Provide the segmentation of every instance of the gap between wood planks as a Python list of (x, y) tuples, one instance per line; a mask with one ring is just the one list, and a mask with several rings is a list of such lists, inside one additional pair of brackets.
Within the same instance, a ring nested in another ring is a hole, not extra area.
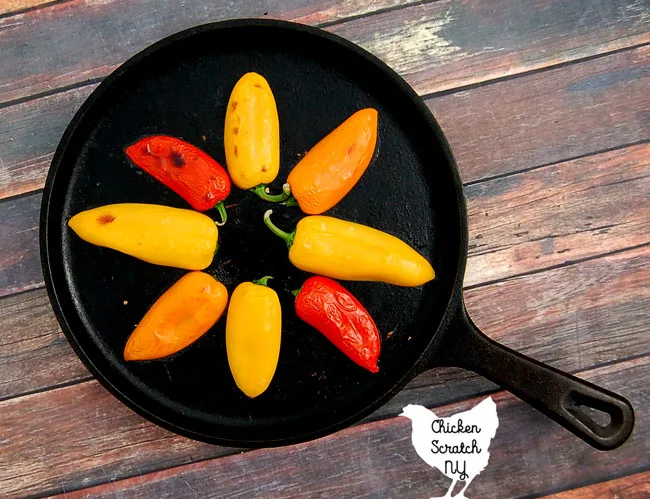
[[(596, 60), (619, 53), (626, 52), (643, 47), (650, 46), (650, 42), (645, 42), (609, 51), (561, 62), (550, 64), (546, 66), (522, 71), (517, 73), (501, 76), (497, 76), (471, 84), (461, 85), (451, 88), (419, 94), (422, 100), (426, 100), (475, 89), (488, 85), (509, 81), (525, 76), (533, 75), (560, 68), (591, 61)], [(0, 109), (11, 107), (77, 89), (100, 84), (108, 75), (85, 80), (65, 85), (11, 100), (0, 102)], [(441, 1), (439, 0), (428, 0), (431, 1)], [(65, 2), (72, 0), (63, 0)]]
[[(431, 63), (440, 66), (454, 66), (453, 54), (440, 53), (441, 62), (436, 60), (436, 52), (447, 46), (447, 51), (457, 52), (461, 49), (488, 53), (496, 47), (458, 47), (446, 39), (442, 39), (437, 43), (438, 31), (455, 25), (462, 40), (471, 26), (467, 23), (476, 22), (476, 16), (493, 15), (497, 24), (504, 21), (502, 12), (522, 23), (522, 12), (506, 0), (502, 0), (492, 13), (481, 12), (481, 6), (470, 3), (458, 4), (444, 0), (397, 3), (391, 0), (386, 0), (378, 2), (370, 2), (369, 6), (345, 9), (342, 16), (336, 19), (338, 13), (336, 9), (323, 9), (307, 14), (300, 8), (288, 11), (278, 10), (278, 17), (301, 21), (308, 24), (335, 28), (329, 31), (339, 32), (346, 38), (356, 41), (378, 55), (389, 63), (394, 62), (402, 74), (409, 74), (409, 68), (400, 66), (406, 64), (416, 64), (411, 70), (417, 73), (423, 71), (417, 67), (423, 63), (412, 54), (403, 53), (392, 62), (390, 50), (405, 51), (401, 45), (408, 45), (414, 51), (430, 52)], [(514, 61), (485, 71), (474, 71), (448, 83), (444, 83), (442, 90), (467, 87), (473, 84), (536, 70), (563, 64), (571, 60), (577, 61), (601, 54), (613, 52), (626, 47), (640, 46), (650, 41), (650, 33), (638, 34), (638, 26), (643, 26), (644, 18), (637, 12), (628, 12), (613, 5), (602, 6), (600, 20), (596, 21), (587, 16), (589, 8), (578, 18), (579, 13), (561, 3), (550, 5), (537, 22), (548, 23), (547, 17), (554, 12), (558, 18), (565, 17), (562, 22), (576, 23), (575, 30), (579, 32), (577, 36), (587, 38), (576, 49), (569, 44), (556, 47), (551, 41), (548, 50), (532, 50), (529, 45), (539, 34), (533, 30), (530, 35), (533, 39), (518, 40), (522, 26), (508, 25), (507, 34), (516, 38), (504, 43), (512, 43), (517, 49), (507, 46), (507, 53), (513, 56)], [(432, 93), (431, 82), (427, 80), (411, 82), (421, 94)], [(390, 44), (385, 39), (380, 42), (389, 44), (389, 48), (378, 45), (377, 32), (378, 26), (391, 35)], [(505, 39), (503, 30), (498, 31), (499, 37), (494, 35), (488, 26), (485, 43), (498, 43), (498, 39)], [(97, 72), (101, 72), (118, 64), (105, 61), (101, 68), (82, 72), (81, 74), (100, 76)], [(172, 33), (190, 26), (170, 20), (170, 25), (166, 31)], [(613, 26), (619, 26), (624, 31), (611, 40)], [(589, 28), (598, 29), (601, 35), (594, 39), (589, 32)], [(163, 34), (150, 34), (149, 44), (159, 39)], [(415, 23), (413, 28), (409, 23), (399, 24), (393, 28), (391, 22), (402, 23), (410, 19)], [(539, 32), (549, 28), (545, 24), (533, 27)], [(406, 11), (408, 15), (394, 17), (395, 11)], [(134, 54), (132, 50), (124, 54), (121, 62)], [(236, 16), (236, 12), (219, 12), (220, 15)], [(212, 19), (195, 19), (195, 23), (200, 24)], [(434, 44), (430, 46), (415, 46), (416, 42)], [(37, 91), (30, 94), (35, 98), (42, 94)], [(70, 68), (66, 75), (73, 75), (75, 70)], [(85, 82), (73, 82), (78, 86), (83, 86)], [(4, 100), (10, 102), (19, 102), (10, 98)], [(115, 30), (118, 34), (121, 26), (117, 25)], [(336, 18), (331, 21), (326, 20), (328, 16)], [(79, 88), (69, 86), (64, 83), (64, 88)], [(395, 44), (402, 39), (400, 48)], [(385, 3), (386, 8), (377, 5)], [(519, 48), (520, 42), (527, 42)], [(433, 82), (434, 87), (441, 84)], [(476, 64), (470, 61), (467, 65)], [(454, 16), (461, 18), (459, 22)], [(520, 60), (517, 56), (524, 55)], [(607, 12), (604, 18), (602, 12)], [(596, 23), (592, 27), (589, 23)], [(433, 69), (434, 73), (440, 69)], [(546, 53), (550, 55), (538, 55)]]
[[(354, 468), (345, 470), (341, 483), (343, 496), (358, 497), (366, 485), (357, 475), (369, 466), (380, 468), (383, 477), (371, 482), (385, 494), (395, 488), (406, 487), (398, 497), (421, 497), (425, 490), (439, 486), (442, 493), (448, 485), (448, 479), (428, 469), (411, 450), (409, 423), (397, 416), (380, 422), (358, 425), (314, 442), (294, 445), (290, 454), (278, 449), (261, 449), (246, 451), (245, 455), (229, 454), (137, 475), (83, 489), (69, 482), (66, 487), (70, 499), (91, 495), (95, 497), (111, 497), (115, 494), (130, 492), (130, 497), (170, 497), (175, 477), (182, 476), (193, 484), (200, 493), (209, 497), (224, 491), (220, 486), (232, 491), (244, 467), (251, 478), (250, 483), (240, 484), (239, 493), (252, 493), (273, 478), (273, 486), (265, 489), (265, 496), (270, 497), (323, 492), (340, 462), (332, 456), (347, 456), (352, 451), (359, 459), (344, 462)], [(573, 465), (579, 455), (593, 463), (590, 470), (597, 469), (601, 478), (609, 479), (646, 470), (637, 458), (648, 450), (648, 419), (643, 412), (638, 414), (637, 426), (629, 442), (616, 450), (605, 453), (589, 448), (570, 433), (533, 410), (509, 393), (499, 391), (492, 394), (499, 408), (500, 428), (490, 446), (490, 465), (472, 487), (475, 494), (479, 491), (490, 498), (505, 480), (511, 481), (512, 493), (519, 497), (538, 497), (558, 490), (558, 486), (567, 487), (579, 486), (594, 474), (581, 472), (583, 467)], [(637, 408), (648, 400), (648, 395), (640, 385), (628, 386), (624, 382), (632, 375), (647, 376), (649, 360), (648, 355), (585, 371), (585, 378), (599, 384), (614, 384), (617, 391), (626, 385), (628, 394)], [(434, 408), (440, 418), (469, 409), (485, 396), (481, 396)], [(312, 472), (302, 485), (293, 478), (290, 486), (282, 484), (287, 475), (282, 470), (296, 467), (299, 462), (308, 462)], [(531, 453), (558, 455), (550, 474), (546, 461), (537, 466)], [(518, 431), (509, 433), (515, 418), (524, 424)], [(513, 462), (513, 456), (521, 457)]]

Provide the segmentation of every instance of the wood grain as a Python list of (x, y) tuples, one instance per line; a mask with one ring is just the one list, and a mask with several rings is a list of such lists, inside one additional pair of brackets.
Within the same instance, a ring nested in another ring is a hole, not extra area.
[(447, 95), (427, 102), (445, 132), (460, 168), (463, 181), (468, 182), (590, 154), (626, 144), (650, 139), (650, 103), (648, 99), (650, 84), (650, 45), (581, 63), (554, 69)]
[[(465, 279), (466, 285), (474, 285), (579, 259), (650, 242), (650, 200), (646, 194), (650, 189), (650, 144), (641, 144), (573, 161), (541, 168), (500, 179), (469, 186), (466, 192), (469, 206), (470, 248), (468, 266)], [(38, 236), (37, 223), (41, 193), (0, 201), (0, 296), (42, 286), (37, 240)]]
[(644, 472), (604, 482), (545, 496), (546, 499), (577, 499), (600, 498), (631, 499), (650, 497), (650, 472)]
[[(646, 284), (650, 275), (650, 246), (640, 249), (541, 273), (471, 291), (466, 298), (468, 307), (476, 322), (493, 337), (538, 359), (570, 371), (590, 368), (602, 362), (611, 362), (650, 352), (647, 331), (650, 326), (650, 318), (645, 312), (650, 304), (650, 291)], [(78, 488), (233, 451), (198, 444), (173, 436), (148, 423), (124, 407), (96, 383), (92, 381), (0, 402), (0, 412), (7, 425), (1, 433), (11, 436), (4, 443), (2, 456), (17, 456), (7, 467), (0, 466), (0, 495), (9, 494), (21, 489), (31, 492)], [(395, 416), (403, 406), (414, 401), (429, 406), (445, 404), (494, 389), (491, 383), (462, 371), (445, 369), (430, 371), (416, 379), (394, 399), (366, 421)], [(48, 458), (44, 461), (34, 449), (48, 449)], [(20, 416), (25, 413), (31, 414), (27, 422)], [(39, 366), (31, 363), (31, 369), (38, 372)], [(375, 463), (367, 463), (368, 469), (374, 469)], [(540, 449), (540, 455), (549, 455)]]
[(0, 15), (4, 15), (18, 11), (21, 11), (52, 3), (53, 0), (3, 0), (0, 3)]
[[(548, 71), (426, 100), (450, 141), (464, 182), (470, 182), (564, 160), (643, 140), (650, 140), (650, 56), (649, 46), (573, 65), (567, 68)], [(6, 108), (0, 108), (0, 198), (21, 194), (43, 187), (50, 161), (59, 139), (74, 113), (95, 86), (86, 86)]]
[(41, 197), (41, 193), (18, 198), (10, 199), (0, 204), (0, 297), (15, 293), (43, 286), (43, 279), (40, 266), (38, 240), (38, 222)]
[[(317, 441), (279, 449), (265, 449), (187, 465), (67, 494), (68, 499), (126, 497), (130, 498), (225, 497), (302, 497), (379, 498), (387, 497), (418, 498), (443, 495), (450, 481), (439, 472), (428, 467), (416, 454), (410, 441), (411, 425), (406, 418), (397, 418), (355, 427)], [(648, 463), (638, 457), (650, 455), (650, 414), (639, 410), (636, 429), (630, 440), (619, 449), (609, 452), (596, 451), (512, 396), (501, 392), (494, 396), (499, 416), (499, 430), (489, 446), (490, 460), (487, 468), (471, 485), (467, 492), (470, 497), (508, 497), (537, 496), (566, 485), (599, 477), (606, 478), (626, 473), (634, 473)], [(650, 374), (650, 357), (644, 357), (582, 373), (584, 378), (623, 393), (637, 408), (650, 404), (650, 391), (646, 385), (629, 383), (629, 379), (646, 379)], [(439, 418), (472, 408), (479, 398), (434, 409)]]
[(470, 256), (464, 284), (470, 286), (560, 264), (571, 261), (650, 242), (650, 143), (616, 150), (468, 186), (465, 191), (468, 200), (470, 239)]
[(91, 378), (89, 373), (71, 349), (57, 322), (44, 289), (18, 294), (0, 300), (0, 329), (3, 333), (0, 337), (0, 399), (40, 390), (61, 384)]
[[(445, 0), (436, 2), (410, 2), (411, 6), (373, 16), (366, 15), (357, 20), (328, 28), (374, 53), (399, 72), (420, 92), (427, 93), (518, 73), (650, 42), (650, 19), (642, 2), (626, 5), (614, 0), (600, 0), (596, 9), (590, 0), (578, 0), (568, 3), (561, 0), (548, 1), (541, 5), (533, 0), (493, 0), (489, 4), (474, 0), (456, 1)], [(312, 2), (301, 0), (267, 0), (260, 2), (186, 2), (183, 9), (173, 9), (174, 0), (143, 0), (135, 2), (124, 0), (75, 0), (0, 21), (0, 51), (4, 56), (0, 63), (0, 103), (22, 98), (55, 88), (105, 76), (118, 65), (153, 42), (178, 31), (202, 23), (240, 17), (272, 17), (309, 23), (330, 22), (396, 5), (409, 5), (392, 0), (345, 1), (336, 7), (323, 0)], [(28, 58), (33, 64), (17, 65)]]
[(66, 2), (0, 19), (0, 53), (4, 54), (0, 62), (0, 104), (69, 85), (82, 84), (87, 80), (105, 76), (134, 54), (164, 37), (200, 24), (238, 18), (273, 18), (291, 20), (309, 24), (338, 22), (348, 17), (366, 15), (376, 10), (411, 4), (414, 0), (364, 0), (333, 3), (325, 0), (264, 0), (253, 2), (210, 2), (195, 0), (184, 2), (183, 8), (178, 8), (175, 0), (71, 0)]
[(542, 2), (509, 0), (492, 0), (488, 3), (474, 0), (443, 0), (412, 7), (395, 13), (389, 12), (366, 17), (333, 27), (332, 31), (357, 43), (379, 57), (399, 73), (421, 94), (443, 91), (513, 75), (641, 44), (650, 42), (650, 21), (647, 2), (630, 2), (579, 0), (564, 2), (560, 0)]

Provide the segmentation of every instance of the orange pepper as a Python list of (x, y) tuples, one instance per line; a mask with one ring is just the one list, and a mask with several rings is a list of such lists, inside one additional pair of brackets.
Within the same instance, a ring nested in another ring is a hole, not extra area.
[(149, 360), (162, 358), (173, 354), (190, 345), (208, 331), (218, 320), (224, 312), (228, 299), (228, 293), (225, 286), (209, 275), (195, 270), (185, 275), (167, 290), (151, 307), (128, 339), (124, 352), (124, 360)]
[(303, 212), (314, 215), (323, 213), (335, 205), (348, 194), (366, 170), (373, 156), (377, 138), (377, 111), (370, 107), (356, 112), (312, 148), (294, 168), (287, 179), (292, 194)]

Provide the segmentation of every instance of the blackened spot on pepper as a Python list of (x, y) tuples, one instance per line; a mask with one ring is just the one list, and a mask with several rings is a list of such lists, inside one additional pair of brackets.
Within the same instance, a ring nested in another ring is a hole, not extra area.
[(238, 157), (238, 149), (236, 144), (234, 147), (234, 153), (235, 157)]
[(239, 129), (238, 127), (234, 127), (233, 129), (233, 133), (236, 137), (239, 133)]
[(170, 158), (173, 165), (180, 168), (181, 167), (185, 166), (186, 162), (185, 161), (182, 153), (176, 151), (172, 151), (170, 155)]
[(349, 146), (347, 151), (347, 155), (351, 155), (355, 149), (356, 145), (357, 144), (353, 144)]
[(106, 224), (113, 222), (115, 219), (115, 217), (113, 215), (109, 214), (104, 214), (106, 215), (102, 215), (98, 218), (98, 222), (103, 225)]
[(233, 111), (236, 110), (238, 103), (237, 101), (233, 101), (231, 105)]
[(261, 167), (261, 171), (264, 172), (268, 171), (268, 169), (267, 165), (264, 165)]
[(255, 83), (253, 86), (257, 88), (262, 89), (262, 87), (259, 83)]

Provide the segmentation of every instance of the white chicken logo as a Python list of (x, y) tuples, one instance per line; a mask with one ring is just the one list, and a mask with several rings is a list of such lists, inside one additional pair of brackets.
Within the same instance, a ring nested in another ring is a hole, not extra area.
[(489, 445), (498, 427), (497, 407), (492, 398), (488, 397), (472, 409), (446, 418), (440, 418), (429, 409), (418, 405), (407, 405), (400, 415), (412, 419), (412, 443), (417, 453), (429, 466), (437, 468), (448, 477), (452, 479), (452, 484), (443, 498), (451, 498), (457, 481), (465, 481), (464, 487), (453, 499), (467, 499), (463, 494), (474, 478), (484, 470), (489, 460)]

